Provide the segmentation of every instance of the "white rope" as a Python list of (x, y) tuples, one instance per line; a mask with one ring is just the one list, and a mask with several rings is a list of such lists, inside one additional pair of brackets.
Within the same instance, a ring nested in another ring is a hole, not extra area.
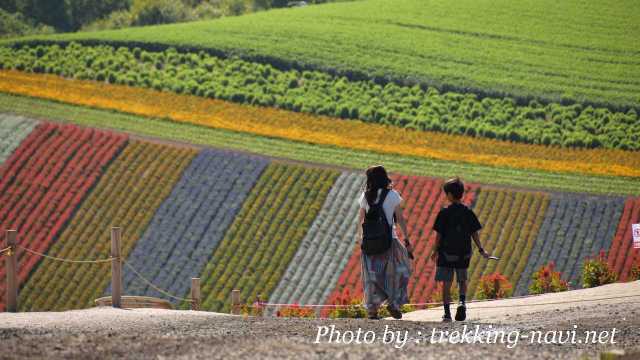
[(149, 286), (164, 295), (179, 301), (193, 302), (193, 300), (191, 299), (178, 297), (170, 293), (163, 289), (158, 287), (155, 285), (149, 280), (142, 275), (131, 265), (128, 262), (124, 261), (122, 262), (133, 271), (135, 275), (136, 275), (142, 280)]

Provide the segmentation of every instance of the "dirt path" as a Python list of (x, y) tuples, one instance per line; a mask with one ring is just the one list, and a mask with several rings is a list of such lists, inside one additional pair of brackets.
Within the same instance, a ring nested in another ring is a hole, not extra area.
[[(640, 354), (640, 301), (636, 296), (612, 301), (598, 301), (556, 305), (532, 306), (532, 301), (589, 299), (604, 294), (612, 296), (639, 295), (640, 282), (635, 282), (519, 300), (502, 300), (491, 305), (529, 303), (527, 307), (488, 309), (473, 308), (471, 321), (449, 324), (414, 320), (439, 318), (437, 310), (420, 311), (405, 317), (415, 321), (344, 319), (340, 320), (322, 319), (249, 318), (204, 312), (157, 310), (125, 310), (101, 308), (63, 312), (39, 313), (0, 314), (0, 359), (53, 358), (131, 358), (135, 359), (180, 358), (249, 358), (254, 359), (279, 358), (357, 359), (361, 358), (428, 359), (485, 359), (489, 358), (518, 359), (592, 359), (603, 349), (619, 349)], [(575, 343), (533, 343), (524, 337), (538, 331), (558, 335), (557, 330), (576, 331)], [(469, 338), (466, 344), (451, 338), (442, 337), (445, 331), (473, 332), (476, 328), (480, 334), (495, 334), (495, 343)], [(595, 331), (606, 336), (606, 344), (584, 344), (584, 331)], [(360, 343), (349, 342), (351, 331), (356, 338), (360, 329)]]
[[(640, 281), (626, 283), (618, 283), (587, 289), (583, 289), (559, 293), (553, 293), (514, 299), (510, 299), (472, 303), (468, 303), (468, 320), (476, 322), (491, 323), (514, 323), (514, 316), (543, 312), (552, 313), (556, 312), (561, 314), (576, 307), (586, 307), (596, 310), (601, 306), (612, 304), (627, 304), (640, 303)], [(440, 307), (431, 309), (417, 311), (407, 314), (403, 319), (417, 321), (440, 321), (444, 309)], [(584, 315), (599, 315), (597, 311), (596, 312)], [(640, 317), (640, 312), (638, 312), (635, 316)]]

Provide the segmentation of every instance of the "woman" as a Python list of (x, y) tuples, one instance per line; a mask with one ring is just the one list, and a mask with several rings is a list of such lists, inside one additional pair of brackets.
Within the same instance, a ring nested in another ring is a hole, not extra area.
[[(382, 205), (386, 218), (391, 227), (393, 240), (390, 248), (381, 254), (367, 255), (363, 252), (361, 258), (362, 276), (366, 308), (370, 319), (379, 319), (377, 313), (381, 304), (386, 301), (388, 310), (393, 317), (399, 320), (402, 316), (401, 306), (408, 302), (407, 286), (411, 272), (411, 264), (409, 258), (409, 254), (412, 250), (409, 240), (401, 205), (403, 199), (398, 192), (392, 189), (392, 182), (383, 166), (374, 166), (366, 170), (366, 186), (360, 198), (360, 204), (358, 232), (359, 238), (362, 242), (365, 214), (371, 206), (378, 203), (383, 189), (390, 189)], [(405, 241), (405, 247), (399, 242), (394, 221), (394, 214), (403, 233)]]

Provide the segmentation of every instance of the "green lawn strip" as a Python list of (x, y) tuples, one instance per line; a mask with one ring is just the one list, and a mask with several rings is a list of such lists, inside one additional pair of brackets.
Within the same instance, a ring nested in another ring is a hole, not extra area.
[(383, 164), (393, 172), (406, 174), (439, 177), (460, 176), (469, 181), (488, 184), (512, 186), (516, 187), (602, 194), (625, 194), (640, 195), (639, 179), (620, 177), (606, 177), (493, 167), (480, 165), (361, 151), (285, 140), (229, 131), (159, 119), (155, 119), (31, 98), (4, 94), (0, 94), (0, 111), (73, 123), (86, 126), (116, 130), (144, 136), (249, 152), (268, 156), (360, 170), (377, 163)]

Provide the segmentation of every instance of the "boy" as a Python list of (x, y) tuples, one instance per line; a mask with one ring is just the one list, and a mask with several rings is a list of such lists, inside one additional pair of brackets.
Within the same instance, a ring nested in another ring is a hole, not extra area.
[(487, 259), (489, 256), (480, 244), (478, 232), (482, 227), (473, 211), (461, 203), (464, 192), (464, 185), (458, 177), (445, 182), (443, 189), (450, 204), (448, 207), (441, 209), (436, 218), (433, 228), (437, 233), (436, 242), (431, 255), (432, 260), (437, 261), (435, 280), (442, 283), (444, 311), (443, 322), (451, 322), (450, 303), (451, 299), (450, 290), (453, 279), (455, 273), (459, 288), (459, 305), (457, 309), (455, 319), (460, 322), (466, 319), (466, 302), (467, 271), (472, 253), (471, 244), (472, 238), (481, 253)]

